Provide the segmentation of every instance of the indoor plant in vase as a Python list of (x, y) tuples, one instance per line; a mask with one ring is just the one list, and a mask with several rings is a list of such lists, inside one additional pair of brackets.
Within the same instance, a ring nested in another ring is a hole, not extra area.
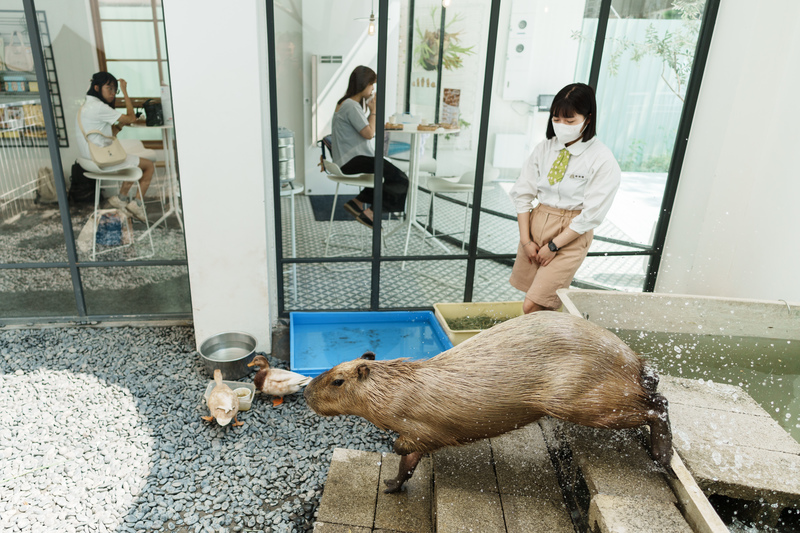
[[(421, 24), (417, 21), (417, 34), (420, 40), (415, 50), (415, 57), (417, 65), (428, 71), (435, 71), (439, 65), (440, 29), (421, 31)], [(454, 70), (462, 67), (462, 56), (474, 55), (473, 46), (465, 47), (460, 45), (459, 32), (448, 32), (447, 29), (453, 24), (461, 21), (460, 14), (456, 14), (450, 21), (445, 24), (442, 65), (446, 70)], [(438, 7), (432, 7), (430, 16), (435, 28), (437, 24), (437, 15)]]

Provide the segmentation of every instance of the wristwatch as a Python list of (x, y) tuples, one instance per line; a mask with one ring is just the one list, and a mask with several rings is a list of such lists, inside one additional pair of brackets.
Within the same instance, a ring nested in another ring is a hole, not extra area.
[(555, 252), (557, 252), (561, 249), (555, 245), (553, 241), (551, 241), (548, 243), (548, 247), (550, 251)]

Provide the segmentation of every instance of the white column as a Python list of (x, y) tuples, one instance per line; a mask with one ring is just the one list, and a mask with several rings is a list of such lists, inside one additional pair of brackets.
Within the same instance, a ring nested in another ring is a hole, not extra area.
[(272, 324), (276, 318), (272, 302), (274, 298), (274, 243), (270, 129), (267, 71), (266, 15), (263, 1), (169, 0), (164, 5), (177, 151), (184, 211), (185, 231), (194, 323), (197, 343), (219, 331), (247, 331), (258, 339), (258, 351), (270, 352)]

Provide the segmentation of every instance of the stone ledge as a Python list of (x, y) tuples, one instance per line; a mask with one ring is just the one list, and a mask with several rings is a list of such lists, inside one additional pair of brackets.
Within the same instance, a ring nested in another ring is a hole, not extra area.
[(623, 497), (604, 494), (600, 494), (592, 498), (589, 511), (589, 523), (593, 531), (598, 531), (602, 533), (628, 533), (633, 532), (664, 533), (693, 533), (691, 529), (675, 505), (667, 502), (650, 501), (643, 507), (641, 499)]

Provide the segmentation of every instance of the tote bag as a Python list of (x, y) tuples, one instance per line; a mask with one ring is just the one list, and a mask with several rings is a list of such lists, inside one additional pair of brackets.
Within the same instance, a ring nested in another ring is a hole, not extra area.
[[(125, 161), (127, 157), (126, 152), (117, 138), (107, 136), (97, 130), (93, 130), (87, 133), (83, 127), (81, 117), (82, 105), (78, 113), (78, 122), (82, 133), (86, 139), (92, 159), (101, 169), (119, 164)], [(112, 141), (110, 145), (101, 147), (91, 142), (88, 138), (88, 133), (96, 133)]]
[[(34, 67), (33, 58), (30, 46), (24, 45), (21, 36), (19, 32), (15, 32), (9, 44), (5, 49), (4, 56), (4, 61), (6, 69), (16, 71), (32, 72)], [(18, 45), (14, 43), (15, 36), (18, 41)]]

